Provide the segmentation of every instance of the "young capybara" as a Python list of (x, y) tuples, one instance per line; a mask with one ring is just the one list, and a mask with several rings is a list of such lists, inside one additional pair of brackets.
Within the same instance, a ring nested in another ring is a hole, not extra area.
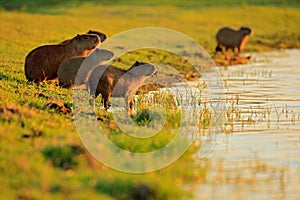
[(240, 52), (244, 47), (252, 32), (250, 28), (246, 27), (242, 27), (238, 30), (234, 30), (230, 28), (226, 27), (224, 27), (219, 30), (216, 36), (217, 43), (216, 51), (222, 51), (222, 47), (223, 45), (226, 49), (226, 52), (228, 49), (232, 49), (233, 52), (235, 52), (235, 48), (237, 48), (237, 54), (241, 53)]
[(46, 80), (57, 78), (57, 72), (59, 67), (61, 63), (70, 58), (76, 56), (84, 56), (86, 50), (91, 50), (95, 48), (100, 43), (100, 39), (98, 35), (90, 34), (85, 34), (79, 35), (79, 34), (63, 44), (47, 45), (42, 46), (38, 47), (33, 50), (26, 56), (25, 61), (25, 73), (27, 80), (36, 82), (40, 82)]
[(140, 62), (136, 61), (128, 70), (124, 70), (116, 67), (112, 65), (107, 66), (109, 67), (99, 66), (95, 67), (90, 73), (87, 83), (87, 88), (91, 95), (95, 95), (96, 98), (100, 94), (102, 95), (102, 99), (103, 103), (105, 109), (108, 109), (108, 102), (111, 96), (114, 97), (125, 97), (126, 101), (126, 106), (129, 106), (130, 110), (132, 109), (133, 101), (133, 96), (137, 90), (143, 83), (145, 79), (153, 75), (156, 71), (156, 67), (152, 64), (144, 62)]
[[(76, 76), (77, 76), (77, 84), (83, 84), (85, 83), (88, 72), (95, 66), (103, 64), (113, 59), (115, 55), (114, 52), (104, 49), (102, 49), (96, 48), (89, 56), (85, 57), (75, 57), (68, 59), (61, 64), (58, 70), (58, 75), (59, 85), (62, 87), (66, 88), (71, 86), (74, 85)], [(79, 74), (77, 74), (79, 70), (80, 66), (82, 69)]]

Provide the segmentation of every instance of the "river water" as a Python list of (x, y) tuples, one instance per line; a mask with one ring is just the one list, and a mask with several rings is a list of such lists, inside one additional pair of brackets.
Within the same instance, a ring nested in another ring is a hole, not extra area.
[(195, 185), (195, 195), (196, 199), (290, 199), (300, 199), (300, 51), (295, 49), (275, 52), (252, 54), (253, 60), (250, 64), (225, 67), (219, 67), (225, 86), (227, 103), (231, 112), (227, 113), (227, 117), (228, 123), (225, 127), (226, 131), (219, 139), (211, 154), (207, 157), (205, 161), (211, 163), (204, 183)]

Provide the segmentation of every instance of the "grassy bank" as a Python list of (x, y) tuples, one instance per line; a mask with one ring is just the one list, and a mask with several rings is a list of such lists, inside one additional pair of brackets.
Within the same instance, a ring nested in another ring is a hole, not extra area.
[[(245, 52), (260, 51), (266, 51), (281, 48), (300, 48), (299, 29), (300, 14), (299, 9), (277, 4), (271, 4), (264, 6), (255, 6), (247, 2), (242, 5), (238, 2), (231, 7), (228, 3), (224, 7), (209, 5), (182, 9), (178, 6), (171, 6), (167, 4), (160, 6), (158, 1), (154, 2), (154, 7), (142, 5), (127, 5), (123, 2), (117, 2), (118, 7), (107, 2), (103, 5), (88, 4), (77, 6), (67, 10), (65, 6), (48, 9), (40, 8), (39, 12), (0, 11), (1, 22), (0, 43), (0, 94), (0, 189), (1, 197), (7, 199), (94, 199), (124, 199), (133, 198), (145, 185), (153, 194), (151, 199), (185, 199), (190, 195), (190, 191), (182, 190), (185, 183), (193, 184), (205, 182), (205, 175), (209, 162), (203, 160), (199, 165), (195, 165), (191, 156), (195, 151), (195, 145), (174, 164), (157, 172), (141, 175), (127, 174), (113, 170), (99, 163), (85, 150), (75, 129), (71, 114), (65, 115), (54, 109), (44, 109), (43, 105), (49, 101), (63, 102), (67, 107), (72, 105), (72, 90), (59, 88), (56, 81), (45, 83), (39, 85), (27, 82), (24, 75), (24, 60), (26, 55), (31, 49), (43, 44), (56, 43), (91, 29), (102, 30), (110, 36), (122, 31), (132, 28), (148, 26), (156, 26), (170, 28), (184, 33), (193, 38), (206, 48), (211, 54), (216, 46), (214, 35), (221, 26), (231, 26), (238, 29), (241, 25), (253, 28), (254, 34), (246, 46)], [(112, 140), (121, 141), (120, 132), (112, 121), (111, 117), (108, 113), (106, 118), (100, 122), (111, 136)], [(145, 147), (141, 145), (137, 151), (143, 152)], [(31, 6), (25, 5), (25, 11)], [(173, 58), (167, 58), (169, 63)], [(163, 141), (169, 139), (162, 137)]]

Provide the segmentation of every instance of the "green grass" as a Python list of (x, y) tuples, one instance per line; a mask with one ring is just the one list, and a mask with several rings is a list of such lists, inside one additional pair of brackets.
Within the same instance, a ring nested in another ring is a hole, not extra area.
[[(183, 183), (203, 183), (209, 163), (203, 161), (200, 166), (195, 164), (191, 155), (197, 150), (194, 145), (177, 162), (166, 168), (156, 172), (140, 175), (127, 174), (113, 170), (99, 163), (84, 148), (76, 131), (71, 114), (64, 115), (52, 109), (43, 109), (43, 105), (50, 100), (72, 105), (72, 90), (59, 88), (56, 81), (39, 84), (30, 83), (26, 81), (24, 74), (24, 60), (27, 53), (32, 49), (43, 44), (56, 43), (91, 29), (102, 30), (110, 36), (119, 32), (132, 28), (150, 26), (159, 26), (177, 30), (192, 37), (212, 53), (216, 44), (214, 36), (218, 29), (223, 26), (230, 26), (237, 28), (243, 25), (253, 28), (255, 34), (246, 45), (245, 52), (258, 51), (267, 51), (280, 48), (300, 48), (299, 34), (300, 30), (299, 23), (300, 15), (299, 8), (288, 7), (298, 3), (294, 1), (285, 1), (287, 6), (281, 6), (280, 0), (270, 4), (266, 1), (231, 1), (215, 7), (215, 1), (210, 1), (210, 5), (205, 5), (204, 1), (198, 2), (194, 1), (183, 9), (179, 7), (181, 1), (174, 1), (174, 7), (166, 1), (155, 1), (149, 2), (153, 7), (142, 1), (136, 1), (127, 6), (128, 1), (113, 1), (117, 4), (109, 2), (97, 6), (93, 4), (75, 5), (70, 9), (60, 5), (47, 9), (38, 6), (38, 12), (19, 12), (23, 6), (24, 11), (32, 11), (29, 4), (36, 1), (28, 1), (22, 5), (17, 1), (10, 1), (7, 8), (1, 0), (1, 6), (9, 10), (11, 5), (15, 4), (17, 11), (8, 12), (4, 10), (0, 11), (1, 24), (0, 41), (0, 94), (0, 192), (2, 198), (9, 199), (126, 199), (135, 195), (141, 185), (145, 185), (156, 194), (151, 199), (185, 199), (190, 195), (190, 191), (182, 191)], [(107, 118), (100, 123), (104, 126), (113, 141), (130, 149), (126, 139), (118, 129), (111, 128), (114, 122), (108, 113)], [(156, 57), (154, 53), (151, 59), (144, 54), (134, 53), (122, 61), (115, 64), (126, 69), (136, 59), (156, 62), (165, 60)], [(179, 68), (184, 64), (180, 59), (169, 57), (167, 53), (165, 62)], [(171, 138), (162, 135), (160, 140), (149, 142), (149, 147), (160, 147)], [(148, 151), (147, 147), (141, 142), (134, 147), (136, 151)], [(170, 114), (171, 123), (178, 120), (178, 116)], [(203, 115), (210, 115), (207, 111), (203, 110)], [(209, 125), (208, 121), (203, 120), (203, 124)], [(269, 5), (257, 6), (265, 3)]]

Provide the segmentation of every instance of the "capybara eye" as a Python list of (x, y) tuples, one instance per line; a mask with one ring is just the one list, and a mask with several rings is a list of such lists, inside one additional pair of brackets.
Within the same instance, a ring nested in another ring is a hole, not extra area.
[(88, 37), (84, 37), (85, 41), (86, 40), (90, 39)]

